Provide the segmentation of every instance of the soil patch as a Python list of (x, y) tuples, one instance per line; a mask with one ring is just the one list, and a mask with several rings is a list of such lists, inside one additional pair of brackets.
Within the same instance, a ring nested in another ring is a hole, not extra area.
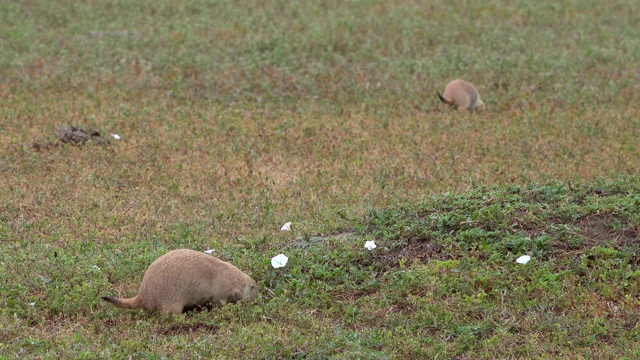
[(400, 260), (404, 259), (407, 266), (418, 260), (424, 263), (432, 259), (444, 260), (450, 258), (450, 256), (442, 252), (442, 245), (436, 242), (431, 241), (427, 239), (415, 241), (410, 241), (405, 245), (397, 246), (386, 252), (377, 252), (374, 256), (380, 261), (385, 264), (385, 268), (390, 269), (398, 266)]
[(105, 138), (97, 131), (87, 131), (74, 126), (64, 125), (60, 125), (55, 132), (56, 141), (43, 140), (34, 142), (30, 146), (33, 150), (38, 151), (45, 150), (56, 147), (63, 144), (80, 145), (87, 143), (104, 144), (110, 144), (109, 139)]
[(586, 246), (590, 247), (600, 245), (609, 245), (613, 243), (622, 246), (629, 245), (638, 239), (639, 232), (637, 226), (630, 224), (619, 228), (615, 228), (611, 225), (619, 221), (615, 215), (607, 214), (596, 214), (578, 220), (571, 225), (580, 229), (579, 235), (584, 237)]

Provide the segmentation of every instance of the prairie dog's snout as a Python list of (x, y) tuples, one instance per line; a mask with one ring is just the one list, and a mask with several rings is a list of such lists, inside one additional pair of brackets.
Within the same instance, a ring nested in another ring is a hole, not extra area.
[(452, 81), (446, 86), (443, 94), (441, 96), (438, 92), (439, 99), (444, 103), (452, 106), (459, 111), (470, 111), (478, 109), (484, 110), (485, 108), (484, 102), (480, 98), (480, 96), (475, 86), (471, 83), (467, 81), (458, 79)]
[(102, 299), (118, 307), (130, 309), (143, 309), (150, 312), (175, 313), (179, 314), (188, 309), (201, 306), (220, 305), (242, 301), (251, 301), (256, 299), (258, 294), (258, 287), (253, 279), (233, 265), (201, 252), (187, 249), (172, 250), (154, 261), (149, 267), (145, 273), (137, 296), (129, 299), (122, 299), (110, 296), (101, 297)]

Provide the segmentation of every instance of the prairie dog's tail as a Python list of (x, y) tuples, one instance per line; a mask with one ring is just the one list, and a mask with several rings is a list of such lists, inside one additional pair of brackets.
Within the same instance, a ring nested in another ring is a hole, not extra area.
[(142, 307), (142, 303), (138, 297), (127, 299), (121, 299), (116, 297), (110, 296), (102, 296), (101, 299), (112, 304), (117, 307), (127, 309), (138, 309)]
[(451, 106), (453, 105), (453, 101), (449, 100), (448, 100), (445, 98), (438, 92), (438, 96), (442, 102), (446, 104)]

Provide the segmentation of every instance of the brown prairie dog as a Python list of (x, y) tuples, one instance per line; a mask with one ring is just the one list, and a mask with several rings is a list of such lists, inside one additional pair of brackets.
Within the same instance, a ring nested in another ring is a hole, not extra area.
[(446, 87), (443, 95), (438, 94), (441, 101), (446, 104), (452, 106), (459, 111), (469, 111), (479, 109), (484, 110), (485, 106), (475, 86), (471, 83), (461, 79), (457, 79), (450, 82)]
[(202, 252), (186, 249), (171, 250), (153, 262), (145, 273), (137, 296), (128, 299), (105, 296), (102, 299), (118, 307), (129, 309), (143, 309), (150, 312), (172, 313), (179, 314), (189, 309), (201, 306), (222, 305), (226, 303), (234, 303), (238, 301), (251, 301), (257, 297), (258, 287), (253, 279), (231, 264), (218, 259)]

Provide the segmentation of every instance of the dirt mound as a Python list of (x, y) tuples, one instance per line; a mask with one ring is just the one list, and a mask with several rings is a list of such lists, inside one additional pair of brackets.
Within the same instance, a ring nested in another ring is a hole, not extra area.
[(65, 124), (66, 125), (61, 125), (56, 129), (55, 134), (57, 141), (53, 141), (43, 140), (32, 143), (30, 147), (36, 151), (44, 150), (56, 147), (62, 144), (81, 145), (86, 143), (105, 144), (110, 144), (109, 139), (105, 138), (97, 131), (93, 131), (89, 132), (74, 126), (70, 126)]

